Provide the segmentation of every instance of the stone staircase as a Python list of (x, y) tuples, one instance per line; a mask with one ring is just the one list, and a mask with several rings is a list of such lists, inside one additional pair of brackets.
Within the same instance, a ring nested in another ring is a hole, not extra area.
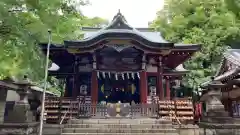
[(151, 135), (178, 135), (177, 131), (173, 127), (172, 122), (168, 120), (158, 119), (73, 119), (68, 122), (68, 124), (65, 124), (63, 129), (62, 130), (62, 135)]

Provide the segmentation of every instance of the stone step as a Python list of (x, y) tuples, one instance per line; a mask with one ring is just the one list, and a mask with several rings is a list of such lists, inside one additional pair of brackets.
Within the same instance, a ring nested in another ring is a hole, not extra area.
[(180, 135), (177, 133), (63, 133), (60, 135)]
[(119, 129), (113, 128), (115, 129), (109, 128), (64, 128), (62, 131), (62, 133), (176, 133), (176, 130), (174, 129), (166, 129), (168, 128), (162, 129), (150, 129), (146, 128), (138, 129), (120, 128)]
[(149, 128), (153, 129), (166, 128), (173, 128), (173, 125), (171, 124), (65, 124), (64, 127), (67, 128), (114, 128), (112, 129), (117, 128), (129, 128), (134, 129)]
[(232, 123), (233, 122), (231, 117), (213, 117), (205, 116), (207, 117), (203, 117), (202, 121), (206, 122), (219, 123)]
[(72, 119), (67, 123), (76, 124), (172, 124), (172, 121), (171, 120), (161, 119)]

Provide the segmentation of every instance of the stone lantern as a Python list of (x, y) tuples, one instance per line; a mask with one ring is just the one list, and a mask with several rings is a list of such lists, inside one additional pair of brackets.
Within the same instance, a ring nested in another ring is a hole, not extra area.
[(13, 85), (14, 83), (17, 87), (16, 91), (19, 95), (19, 101), (15, 102), (15, 104), (12, 110), (9, 110), (7, 118), (5, 119), (5, 123), (1, 124), (0, 125), (0, 134), (4, 134), (9, 135), (9, 134), (14, 135), (34, 135), (38, 134), (39, 123), (35, 122), (33, 118), (33, 114), (30, 109), (30, 106), (28, 102), (28, 96), (30, 93), (30, 88), (31, 84), (25, 76), (24, 79), (21, 81), (14, 82)]
[(30, 106), (28, 102), (28, 96), (30, 93), (29, 89), (31, 85), (30, 81), (26, 78), (26, 75), (22, 81), (14, 82), (18, 87), (19, 89), (15, 91), (18, 93), (19, 97), (19, 101), (16, 101), (14, 106), (13, 110), (9, 111), (7, 120), (5, 121), (8, 123), (21, 123), (32, 122), (34, 121), (32, 112), (30, 110)]
[(229, 122), (230, 118), (229, 116), (229, 112), (225, 111), (224, 106), (222, 103), (222, 94), (221, 89), (226, 87), (228, 85), (222, 83), (218, 81), (214, 81), (214, 79), (212, 79), (211, 83), (210, 83), (203, 87), (206, 89), (208, 89), (208, 92), (201, 97), (201, 101), (204, 101), (206, 104), (206, 115), (207, 116), (203, 117), (203, 121), (214, 122)]

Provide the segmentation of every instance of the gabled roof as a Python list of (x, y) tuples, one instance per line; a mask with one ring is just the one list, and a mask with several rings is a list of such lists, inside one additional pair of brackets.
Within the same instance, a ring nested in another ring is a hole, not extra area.
[[(240, 69), (240, 49), (227, 49), (227, 51), (223, 54), (223, 58), (219, 68), (215, 76), (214, 81), (222, 81), (226, 79), (230, 78), (237, 75), (238, 73), (239, 75)], [(225, 69), (226, 62), (229, 61), (237, 66), (235, 67), (237, 68), (234, 68), (226, 72), (222, 71)], [(211, 83), (213, 81), (207, 81), (203, 83), (202, 82), (201, 86), (204, 86)]]
[(240, 67), (240, 49), (227, 49), (227, 51), (223, 54), (223, 58), (221, 63), (220, 66), (220, 67), (217, 72), (215, 76), (217, 76), (221, 75), (223, 71), (221, 70), (224, 70), (225, 66), (227, 61), (229, 61), (239, 67)]
[(240, 49), (229, 49), (224, 53), (224, 57), (228, 60), (234, 64), (238, 66), (240, 66)]
[[(170, 43), (167, 41), (162, 37), (160, 32), (156, 32), (151, 29), (147, 28), (135, 28), (136, 32), (147, 39), (154, 42), (165, 43)], [(99, 34), (102, 34), (98, 32), (100, 31), (98, 30), (101, 30), (101, 28), (95, 28), (83, 27), (82, 30), (84, 31), (84, 35), (83, 39), (86, 39), (91, 38)]]
[(94, 44), (98, 43), (103, 40), (108, 39), (114, 38), (119, 39), (131, 39), (139, 42), (146, 47), (153, 48), (171, 48), (175, 45), (172, 43), (170, 43), (165, 40), (164, 39), (159, 32), (147, 31), (149, 29), (138, 29), (134, 28), (128, 24), (124, 16), (119, 12), (114, 16), (114, 17), (111, 23), (105, 27), (101, 29), (97, 28), (87, 28), (92, 30), (90, 31), (86, 32), (83, 40), (75, 41), (64, 41), (65, 45), (68, 47), (75, 47), (82, 48), (87, 47), (94, 46)]

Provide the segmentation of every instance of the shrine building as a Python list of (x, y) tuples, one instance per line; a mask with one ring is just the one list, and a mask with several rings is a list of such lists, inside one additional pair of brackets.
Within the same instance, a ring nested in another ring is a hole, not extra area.
[[(86, 27), (82, 28), (84, 35), (83, 39), (73, 41), (65, 40), (63, 45), (51, 44), (50, 49), (50, 60), (60, 68), (56, 71), (49, 71), (49, 75), (65, 80), (66, 84), (64, 96), (69, 97), (88, 96), (94, 103), (103, 101), (110, 102), (129, 102), (134, 101), (138, 103), (147, 103), (148, 97), (150, 97), (152, 93), (155, 93), (159, 99), (170, 99), (173, 95), (170, 90), (176, 81), (181, 79), (188, 71), (183, 68), (182, 64), (196, 52), (200, 50), (200, 44), (175, 44), (164, 40), (160, 33), (150, 28), (135, 28), (129, 25), (122, 14), (120, 12), (115, 15), (113, 19), (106, 27), (100, 28), (92, 28)], [(47, 44), (43, 43), (40, 45), (45, 55), (47, 51)]]
[(215, 90), (220, 92), (222, 94), (219, 98), (224, 106), (225, 110), (230, 114), (228, 115), (234, 117), (239, 118), (240, 116), (240, 78), (240, 59), (239, 61), (240, 55), (240, 49), (227, 49), (223, 54), (222, 62), (220, 64), (219, 68), (216, 73), (214, 77), (212, 77), (212, 80), (207, 81), (202, 84), (201, 86), (203, 90), (202, 95), (200, 100), (204, 103), (205, 103), (205, 109), (206, 113), (209, 109), (208, 108), (209, 104), (207, 99), (211, 96), (211, 90)]

